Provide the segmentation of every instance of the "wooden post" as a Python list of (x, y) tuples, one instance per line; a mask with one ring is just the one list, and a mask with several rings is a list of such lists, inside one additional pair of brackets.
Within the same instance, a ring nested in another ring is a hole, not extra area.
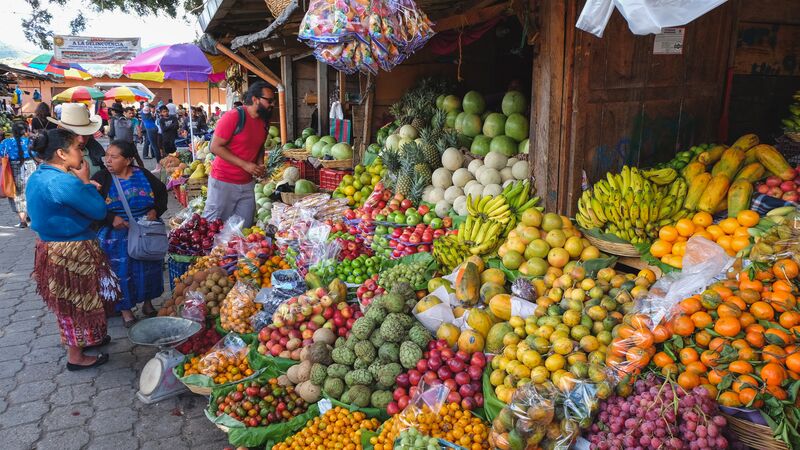
[(345, 106), (346, 92), (346, 75), (343, 71), (339, 71), (338, 76), (339, 99), (340, 105), (341, 103), (343, 110)]
[(374, 85), (372, 82), (372, 75), (368, 75), (367, 82), (368, 89), (367, 96), (365, 103), (364, 116), (363, 143), (362, 155), (364, 154), (371, 141), (373, 119), (374, 99)]
[(329, 101), (328, 78), (328, 66), (321, 62), (317, 61), (317, 68), (316, 72), (317, 90), (318, 124), (318, 133), (322, 136), (329, 134)]
[(281, 79), (285, 81), (285, 96), (286, 108), (287, 128), (288, 136), (297, 137), (296, 129), (295, 110), (295, 86), (293, 74), (293, 62), (291, 56), (283, 56), (280, 58), (281, 70)]

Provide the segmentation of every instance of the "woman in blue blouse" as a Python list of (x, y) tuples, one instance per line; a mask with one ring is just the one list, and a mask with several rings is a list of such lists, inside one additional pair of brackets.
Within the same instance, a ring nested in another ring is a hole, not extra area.
[(12, 126), (12, 137), (4, 139), (0, 144), (0, 157), (8, 156), (16, 188), (16, 194), (14, 198), (9, 197), (8, 200), (13, 211), (18, 214), (20, 222), (16, 226), (20, 228), (27, 228), (27, 209), (25, 199), (25, 187), (30, 176), (36, 169), (37, 165), (30, 152), (29, 148), (30, 144), (27, 134), (27, 127), (25, 123), (17, 121)]
[(108, 361), (108, 354), (84, 355), (84, 349), (106, 345), (110, 340), (107, 331), (105, 306), (116, 301), (119, 295), (119, 285), (106, 256), (98, 244), (92, 224), (106, 218), (106, 203), (89, 177), (89, 165), (84, 161), (77, 134), (65, 129), (56, 129), (37, 134), (32, 139), (32, 149), (43, 164), (30, 176), (26, 190), (28, 209), (31, 219), (31, 227), (38, 235), (35, 257), (33, 277), (37, 284), (37, 291), (49, 308), (56, 314), (62, 342), (67, 348), (67, 370), (80, 370), (101, 365)]

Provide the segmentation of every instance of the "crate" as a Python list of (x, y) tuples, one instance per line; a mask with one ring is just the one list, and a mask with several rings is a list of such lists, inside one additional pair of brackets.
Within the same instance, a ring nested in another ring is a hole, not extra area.
[(300, 172), (300, 177), (313, 183), (318, 185), (320, 180), (319, 169), (314, 167), (312, 164), (307, 161), (291, 160), (290, 159), (289, 164), (293, 166), (298, 168)]
[(334, 169), (322, 168), (320, 171), (319, 179), (320, 177), (319, 186), (321, 189), (333, 191), (337, 188), (344, 176), (352, 173), (352, 171), (346, 170), (338, 170)]
[(202, 188), (208, 185), (208, 177), (203, 178), (193, 179), (188, 179), (184, 186), (187, 204), (195, 198), (202, 196)]
[(168, 261), (168, 270), (170, 289), (174, 291), (175, 285), (175, 281), (188, 271), (189, 267), (193, 264), (197, 257), (191, 256), (172, 254), (168, 254), (167, 263)]

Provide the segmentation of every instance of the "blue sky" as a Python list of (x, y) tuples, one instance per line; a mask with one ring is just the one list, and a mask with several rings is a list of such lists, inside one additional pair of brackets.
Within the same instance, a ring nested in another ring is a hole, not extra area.
[[(159, 45), (193, 41), (200, 32), (196, 19), (188, 23), (181, 18), (182, 10), (175, 19), (164, 16), (160, 17), (154, 16), (141, 17), (134, 14), (127, 14), (119, 12), (87, 13), (87, 28), (81, 35), (104, 37), (141, 37), (143, 49)], [(21, 27), (21, 21), (29, 16), (27, 3), (23, 0), (0, 0), (3, 4), (4, 26), (0, 27), (0, 43), (24, 54), (37, 54), (45, 52), (26, 40)], [(69, 22), (74, 16), (74, 11), (87, 9), (87, 4), (79, 0), (68, 0), (64, 7), (53, 7), (49, 10), (53, 16), (52, 23), (53, 31), (57, 34), (69, 34)], [(5, 15), (10, 13), (10, 18)]]

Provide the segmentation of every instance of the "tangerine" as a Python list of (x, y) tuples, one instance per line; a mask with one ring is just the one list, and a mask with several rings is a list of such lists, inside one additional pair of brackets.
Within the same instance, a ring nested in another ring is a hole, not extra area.
[(712, 215), (707, 212), (701, 211), (695, 214), (692, 219), (693, 223), (698, 226), (707, 227), (713, 223), (713, 219)]
[(714, 326), (714, 330), (718, 333), (723, 336), (730, 337), (736, 336), (741, 330), (741, 324), (737, 318), (733, 317), (720, 317), (716, 322)]
[(736, 219), (739, 224), (744, 227), (752, 227), (758, 224), (760, 220), (760, 216), (756, 211), (748, 210), (743, 210), (736, 214)]

